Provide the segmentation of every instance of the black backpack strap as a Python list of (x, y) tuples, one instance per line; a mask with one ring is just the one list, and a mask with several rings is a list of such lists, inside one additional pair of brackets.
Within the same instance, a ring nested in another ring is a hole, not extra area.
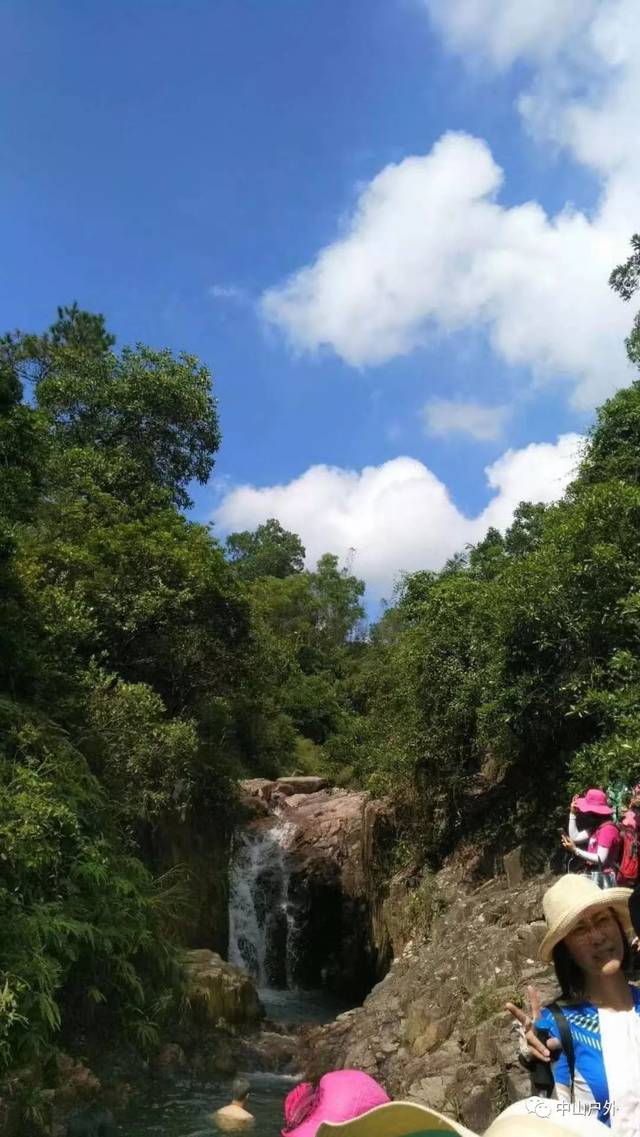
[(565, 1054), (569, 1066), (571, 1099), (573, 1102), (574, 1092), (575, 1066), (575, 1051), (569, 1023), (558, 1003), (554, 1001), (548, 1005), (548, 1009), (551, 1013), (558, 1030), (563, 1053)]

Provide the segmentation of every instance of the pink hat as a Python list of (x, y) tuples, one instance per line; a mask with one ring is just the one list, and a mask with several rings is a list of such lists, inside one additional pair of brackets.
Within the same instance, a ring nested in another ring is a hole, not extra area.
[(576, 809), (583, 813), (590, 813), (604, 815), (609, 815), (613, 812), (607, 801), (606, 795), (603, 790), (595, 788), (590, 788), (583, 797), (576, 799), (575, 804)]
[(284, 1104), (285, 1127), (282, 1131), (283, 1137), (314, 1137), (318, 1128), (323, 1121), (338, 1123), (351, 1120), (378, 1106), (388, 1103), (390, 1099), (380, 1084), (367, 1074), (356, 1070), (338, 1070), (325, 1074), (320, 1080), (317, 1088), (309, 1083), (299, 1085), (287, 1095)]

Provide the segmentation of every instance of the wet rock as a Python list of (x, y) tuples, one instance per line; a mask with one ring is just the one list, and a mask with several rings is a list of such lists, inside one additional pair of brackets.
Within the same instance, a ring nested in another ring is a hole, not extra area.
[(232, 1077), (238, 1070), (240, 1065), (234, 1039), (216, 1036), (209, 1042), (203, 1058), (203, 1067), (207, 1075), (214, 1077), (219, 1076)]
[(272, 788), (275, 784), (273, 780), (262, 778), (254, 778), (240, 781), (239, 785), (241, 793), (247, 796), (254, 796), (268, 802)]
[(237, 1046), (236, 1055), (239, 1067), (246, 1070), (264, 1071), (282, 1074), (293, 1074), (298, 1072), (298, 1038), (294, 1035), (271, 1030), (263, 1030), (257, 1035), (242, 1039)]
[(92, 1071), (81, 1062), (65, 1054), (61, 1054), (57, 1059), (58, 1079), (59, 1084), (55, 1094), (57, 1106), (68, 1108), (79, 1103), (90, 1101), (98, 1095), (101, 1089), (101, 1082)]
[(165, 1043), (154, 1058), (153, 1063), (153, 1071), (158, 1077), (172, 1079), (187, 1069), (187, 1058), (184, 1051), (181, 1046), (175, 1043)]
[[(283, 857), (265, 862), (264, 872), (255, 879), (252, 896), (257, 924), (264, 941), (260, 961), (247, 938), (237, 938), (238, 949), (249, 970), (256, 974), (260, 963), (271, 985), (292, 984), (308, 989), (327, 988), (359, 1002), (387, 969), (392, 956), (392, 938), (387, 927), (385, 901), (389, 888), (388, 860), (395, 825), (390, 807), (364, 793), (331, 788), (323, 777), (297, 775), (270, 782), (264, 779), (253, 779), (240, 783), (243, 799), (254, 806), (247, 832), (257, 846), (267, 829), (288, 829)], [(270, 864), (279, 880), (269, 880)]]
[(384, 858), (389, 846), (389, 834), (393, 827), (392, 814), (383, 803), (371, 800), (367, 794), (338, 790), (290, 795), (282, 804), (283, 815), (296, 826), (290, 845), (289, 901), (295, 924), (300, 930), (298, 943), (292, 946), (296, 972), (294, 977), (301, 986), (314, 987), (322, 985), (347, 994), (357, 1002), (387, 969), (391, 954), (389, 940), (380, 915), (388, 884)]
[(233, 1024), (250, 1024), (258, 1021), (265, 1016), (253, 980), (246, 973), (207, 949), (196, 949), (184, 953), (188, 978), (188, 998), (191, 1015), (196, 1023), (215, 1025), (220, 1023)]
[(0, 1132), (6, 1137), (15, 1137), (19, 1133), (20, 1119), (20, 1108), (18, 1103), (7, 1096), (4, 1095), (0, 1097)]

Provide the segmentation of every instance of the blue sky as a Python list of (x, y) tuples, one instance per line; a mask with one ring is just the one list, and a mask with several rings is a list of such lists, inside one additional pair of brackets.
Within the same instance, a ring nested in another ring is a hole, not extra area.
[[(213, 370), (224, 436), (212, 486), (196, 489), (195, 516), (229, 527), (253, 525), (278, 507), (285, 523), (297, 522), (312, 553), (355, 546), (372, 589), (387, 590), (397, 569), (441, 562), (451, 542), (476, 537), (489, 521), (504, 524), (517, 496), (556, 497), (566, 479), (568, 441), (558, 462), (557, 440), (583, 433), (597, 403), (625, 378), (620, 332), (632, 314), (615, 315), (606, 292), (606, 274), (634, 228), (632, 175), (605, 152), (587, 153), (573, 126), (567, 91), (553, 91), (558, 71), (572, 75), (574, 41), (594, 30), (571, 1), (541, 6), (540, 22), (520, 28), (510, 0), (270, 0), (113, 0), (110, 4), (5, 0), (0, 13), (0, 296), (3, 326), (37, 329), (51, 321), (57, 304), (72, 302), (104, 312), (120, 343), (140, 341), (196, 352)], [(376, 473), (372, 500), (361, 496), (364, 467), (428, 486), (403, 525), (425, 536), (389, 556), (379, 547), (388, 521)], [(476, 197), (459, 204), (454, 220), (458, 237), (443, 250), (436, 238), (452, 223), (449, 208), (429, 200), (429, 187), (446, 163), (455, 185), (471, 182), (485, 159), (464, 141), (469, 136), (482, 145), (505, 180), (478, 197), (498, 210), (483, 217)], [(436, 400), (505, 412), (500, 428), (428, 431), (423, 408)], [(584, 114), (615, 113), (616, 77), (600, 57), (576, 85)], [(389, 166), (400, 170), (391, 200), (392, 229), (376, 220), (357, 228), (367, 187)], [(568, 257), (580, 290), (574, 302), (593, 340), (580, 352), (565, 349), (564, 329), (549, 331), (557, 311), (568, 324), (566, 341), (584, 334), (552, 292), (566, 293)], [(328, 281), (282, 304), (286, 282), (328, 250)], [(421, 256), (412, 289), (394, 287), (413, 242), (410, 229), (395, 240), (395, 218), (405, 214)], [(403, 161), (414, 155), (424, 163), (425, 199), (408, 200)], [(343, 312), (332, 310), (345, 254), (359, 266)], [(511, 466), (488, 487), (485, 470), (510, 451), (524, 455), (514, 487)], [(403, 346), (372, 359), (390, 323), (402, 325)], [(319, 492), (308, 470), (319, 465), (338, 469), (344, 477)], [(458, 150), (425, 163), (447, 131), (462, 141)], [(569, 204), (581, 219), (559, 234), (553, 220)], [(523, 249), (519, 205), (536, 202)], [(383, 300), (357, 285), (378, 273)], [(436, 262), (443, 286), (421, 295)], [(613, 26), (624, 17), (625, 0), (610, 1)], [(371, 329), (354, 349), (349, 336), (359, 323)], [(388, 466), (405, 456), (425, 468)], [(477, 249), (470, 263), (459, 256), (467, 242)], [(344, 494), (352, 504), (335, 519)], [(601, 94), (595, 107), (590, 80)]]

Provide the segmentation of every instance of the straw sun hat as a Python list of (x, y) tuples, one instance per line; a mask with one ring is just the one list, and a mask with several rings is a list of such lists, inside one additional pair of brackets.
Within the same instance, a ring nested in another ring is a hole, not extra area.
[[(414, 1103), (397, 1101), (380, 1106), (352, 1120), (338, 1124), (324, 1122), (317, 1131), (317, 1137), (435, 1137), (440, 1134), (455, 1137), (479, 1137), (466, 1127), (436, 1111)], [(570, 1137), (605, 1137), (611, 1131), (596, 1118), (563, 1110), (563, 1103), (539, 1098), (528, 1098), (509, 1107), (486, 1129), (484, 1137)]]
[(566, 874), (547, 890), (543, 898), (543, 911), (548, 930), (539, 947), (539, 957), (546, 962), (550, 961), (553, 949), (574, 927), (587, 909), (598, 908), (613, 908), (628, 936), (632, 931), (628, 904), (632, 889), (620, 887), (602, 889), (586, 876), (575, 874)]

